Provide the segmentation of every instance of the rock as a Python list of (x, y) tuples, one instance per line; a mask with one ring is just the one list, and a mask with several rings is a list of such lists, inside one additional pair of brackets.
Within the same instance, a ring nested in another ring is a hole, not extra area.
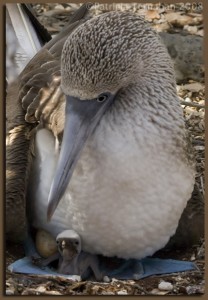
[(157, 288), (153, 289), (150, 293), (150, 294), (155, 295), (165, 295), (169, 293), (169, 291), (162, 291)]
[(202, 29), (200, 30), (198, 30), (197, 35), (198, 35), (202, 37), (204, 36), (204, 30)]
[(121, 290), (117, 292), (117, 295), (128, 295), (127, 291), (125, 290)]
[(102, 291), (102, 295), (115, 295), (115, 293), (114, 292), (106, 291)]
[(158, 32), (168, 31), (170, 29), (170, 25), (166, 22), (163, 23), (153, 24), (153, 28)]
[(36, 288), (36, 291), (42, 293), (44, 293), (46, 291), (46, 287), (44, 286), (40, 286)]
[(204, 81), (204, 70), (203, 47), (203, 38), (199, 36), (195, 35), (194, 36), (190, 35), (183, 35), (178, 33), (172, 34), (165, 32), (160, 32), (159, 34), (163, 42), (167, 48), (170, 55), (173, 60), (176, 76), (177, 83), (178, 83), (192, 79), (196, 81)]
[(187, 287), (186, 286), (186, 291), (188, 295), (195, 294), (204, 294), (205, 290), (204, 285), (191, 285)]
[[(198, 93), (200, 91), (204, 91), (205, 87), (205, 85), (198, 82), (195, 82), (187, 84), (181, 86), (182, 91), (183, 90), (187, 90), (191, 92), (194, 92)], [(185, 100), (186, 102), (186, 99)]]
[(159, 290), (164, 291), (172, 291), (173, 289), (173, 285), (169, 282), (168, 282), (163, 281), (159, 283), (158, 288)]
[(193, 26), (185, 25), (184, 28), (184, 30), (186, 30), (191, 34), (197, 34), (198, 28), (197, 26)]
[(14, 295), (14, 290), (7, 289), (6, 292), (6, 296), (9, 296)]
[(193, 18), (187, 15), (183, 15), (179, 12), (168, 12), (165, 16), (167, 21), (173, 25), (179, 26), (182, 27), (191, 23)]
[(103, 280), (105, 283), (109, 283), (111, 280), (108, 276), (104, 276), (103, 279)]
[(55, 6), (55, 9), (60, 10), (64, 10), (64, 9), (63, 5), (59, 4)]
[(155, 19), (160, 19), (160, 15), (157, 10), (147, 10), (145, 14), (145, 18), (146, 20), (151, 21)]

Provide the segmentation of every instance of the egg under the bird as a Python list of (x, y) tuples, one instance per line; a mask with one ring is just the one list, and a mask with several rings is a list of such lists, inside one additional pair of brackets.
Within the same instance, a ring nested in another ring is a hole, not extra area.
[(56, 253), (58, 251), (57, 246), (56, 240), (54, 238), (50, 233), (42, 229), (39, 229), (36, 234), (36, 248), (38, 252), (43, 258), (47, 258), (52, 255)]

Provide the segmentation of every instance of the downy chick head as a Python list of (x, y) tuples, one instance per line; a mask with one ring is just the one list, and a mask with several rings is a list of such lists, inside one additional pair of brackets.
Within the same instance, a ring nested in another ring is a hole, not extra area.
[(80, 254), (81, 250), (81, 240), (79, 235), (73, 230), (66, 230), (62, 232), (56, 237), (56, 240), (58, 248), (59, 253), (60, 253), (64, 260), (70, 261), (71, 260), (75, 257)]

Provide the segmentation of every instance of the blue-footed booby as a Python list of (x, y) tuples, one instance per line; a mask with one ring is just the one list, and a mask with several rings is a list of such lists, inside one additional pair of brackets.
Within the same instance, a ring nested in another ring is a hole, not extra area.
[[(32, 138), (24, 131), (30, 142), (30, 150), (27, 150), (28, 175), (27, 184), (27, 212), (30, 225), (48, 231), (55, 239), (63, 230), (74, 230), (81, 237), (83, 250), (92, 254), (99, 254), (109, 257), (115, 256), (122, 259), (142, 259), (153, 254), (165, 246), (176, 231), (182, 214), (193, 191), (195, 172), (193, 155), (184, 123), (182, 110), (177, 94), (173, 66), (167, 51), (156, 34), (142, 17), (128, 12), (119, 12), (113, 11), (91, 18), (83, 18), (72, 23), (60, 34), (46, 44), (29, 63), (18, 78), (19, 109), (22, 104), (25, 119), (24, 124), (30, 135), (34, 135), (34, 150), (31, 143)], [(29, 157), (32, 153), (36, 153), (34, 158)], [(35, 126), (39, 123), (35, 130), (30, 128)]]
[[(124, 258), (142, 258), (152, 254), (166, 245), (169, 239), (175, 232), (181, 215), (191, 195), (194, 184), (194, 170), (189, 153), (182, 110), (176, 92), (173, 67), (167, 51), (147, 23), (140, 17), (130, 13), (110, 12), (94, 18), (81, 25), (70, 34), (63, 47), (61, 62), (61, 87), (66, 96), (64, 133), (60, 155), (56, 151), (52, 134), (44, 129), (37, 133), (36, 144), (37, 157), (36, 162), (36, 177), (38, 181), (29, 199), (33, 204), (34, 225), (45, 229), (55, 236), (63, 229), (74, 229), (81, 236), (83, 243), (83, 250), (93, 253)], [(46, 208), (51, 221), (47, 220)]]

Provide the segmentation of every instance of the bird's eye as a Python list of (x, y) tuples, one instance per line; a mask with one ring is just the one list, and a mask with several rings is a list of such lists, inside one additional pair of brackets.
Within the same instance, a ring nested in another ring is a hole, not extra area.
[(77, 241), (75, 241), (75, 245), (79, 245), (79, 242)]
[(97, 102), (103, 102), (107, 100), (109, 96), (108, 94), (102, 94), (97, 97)]

